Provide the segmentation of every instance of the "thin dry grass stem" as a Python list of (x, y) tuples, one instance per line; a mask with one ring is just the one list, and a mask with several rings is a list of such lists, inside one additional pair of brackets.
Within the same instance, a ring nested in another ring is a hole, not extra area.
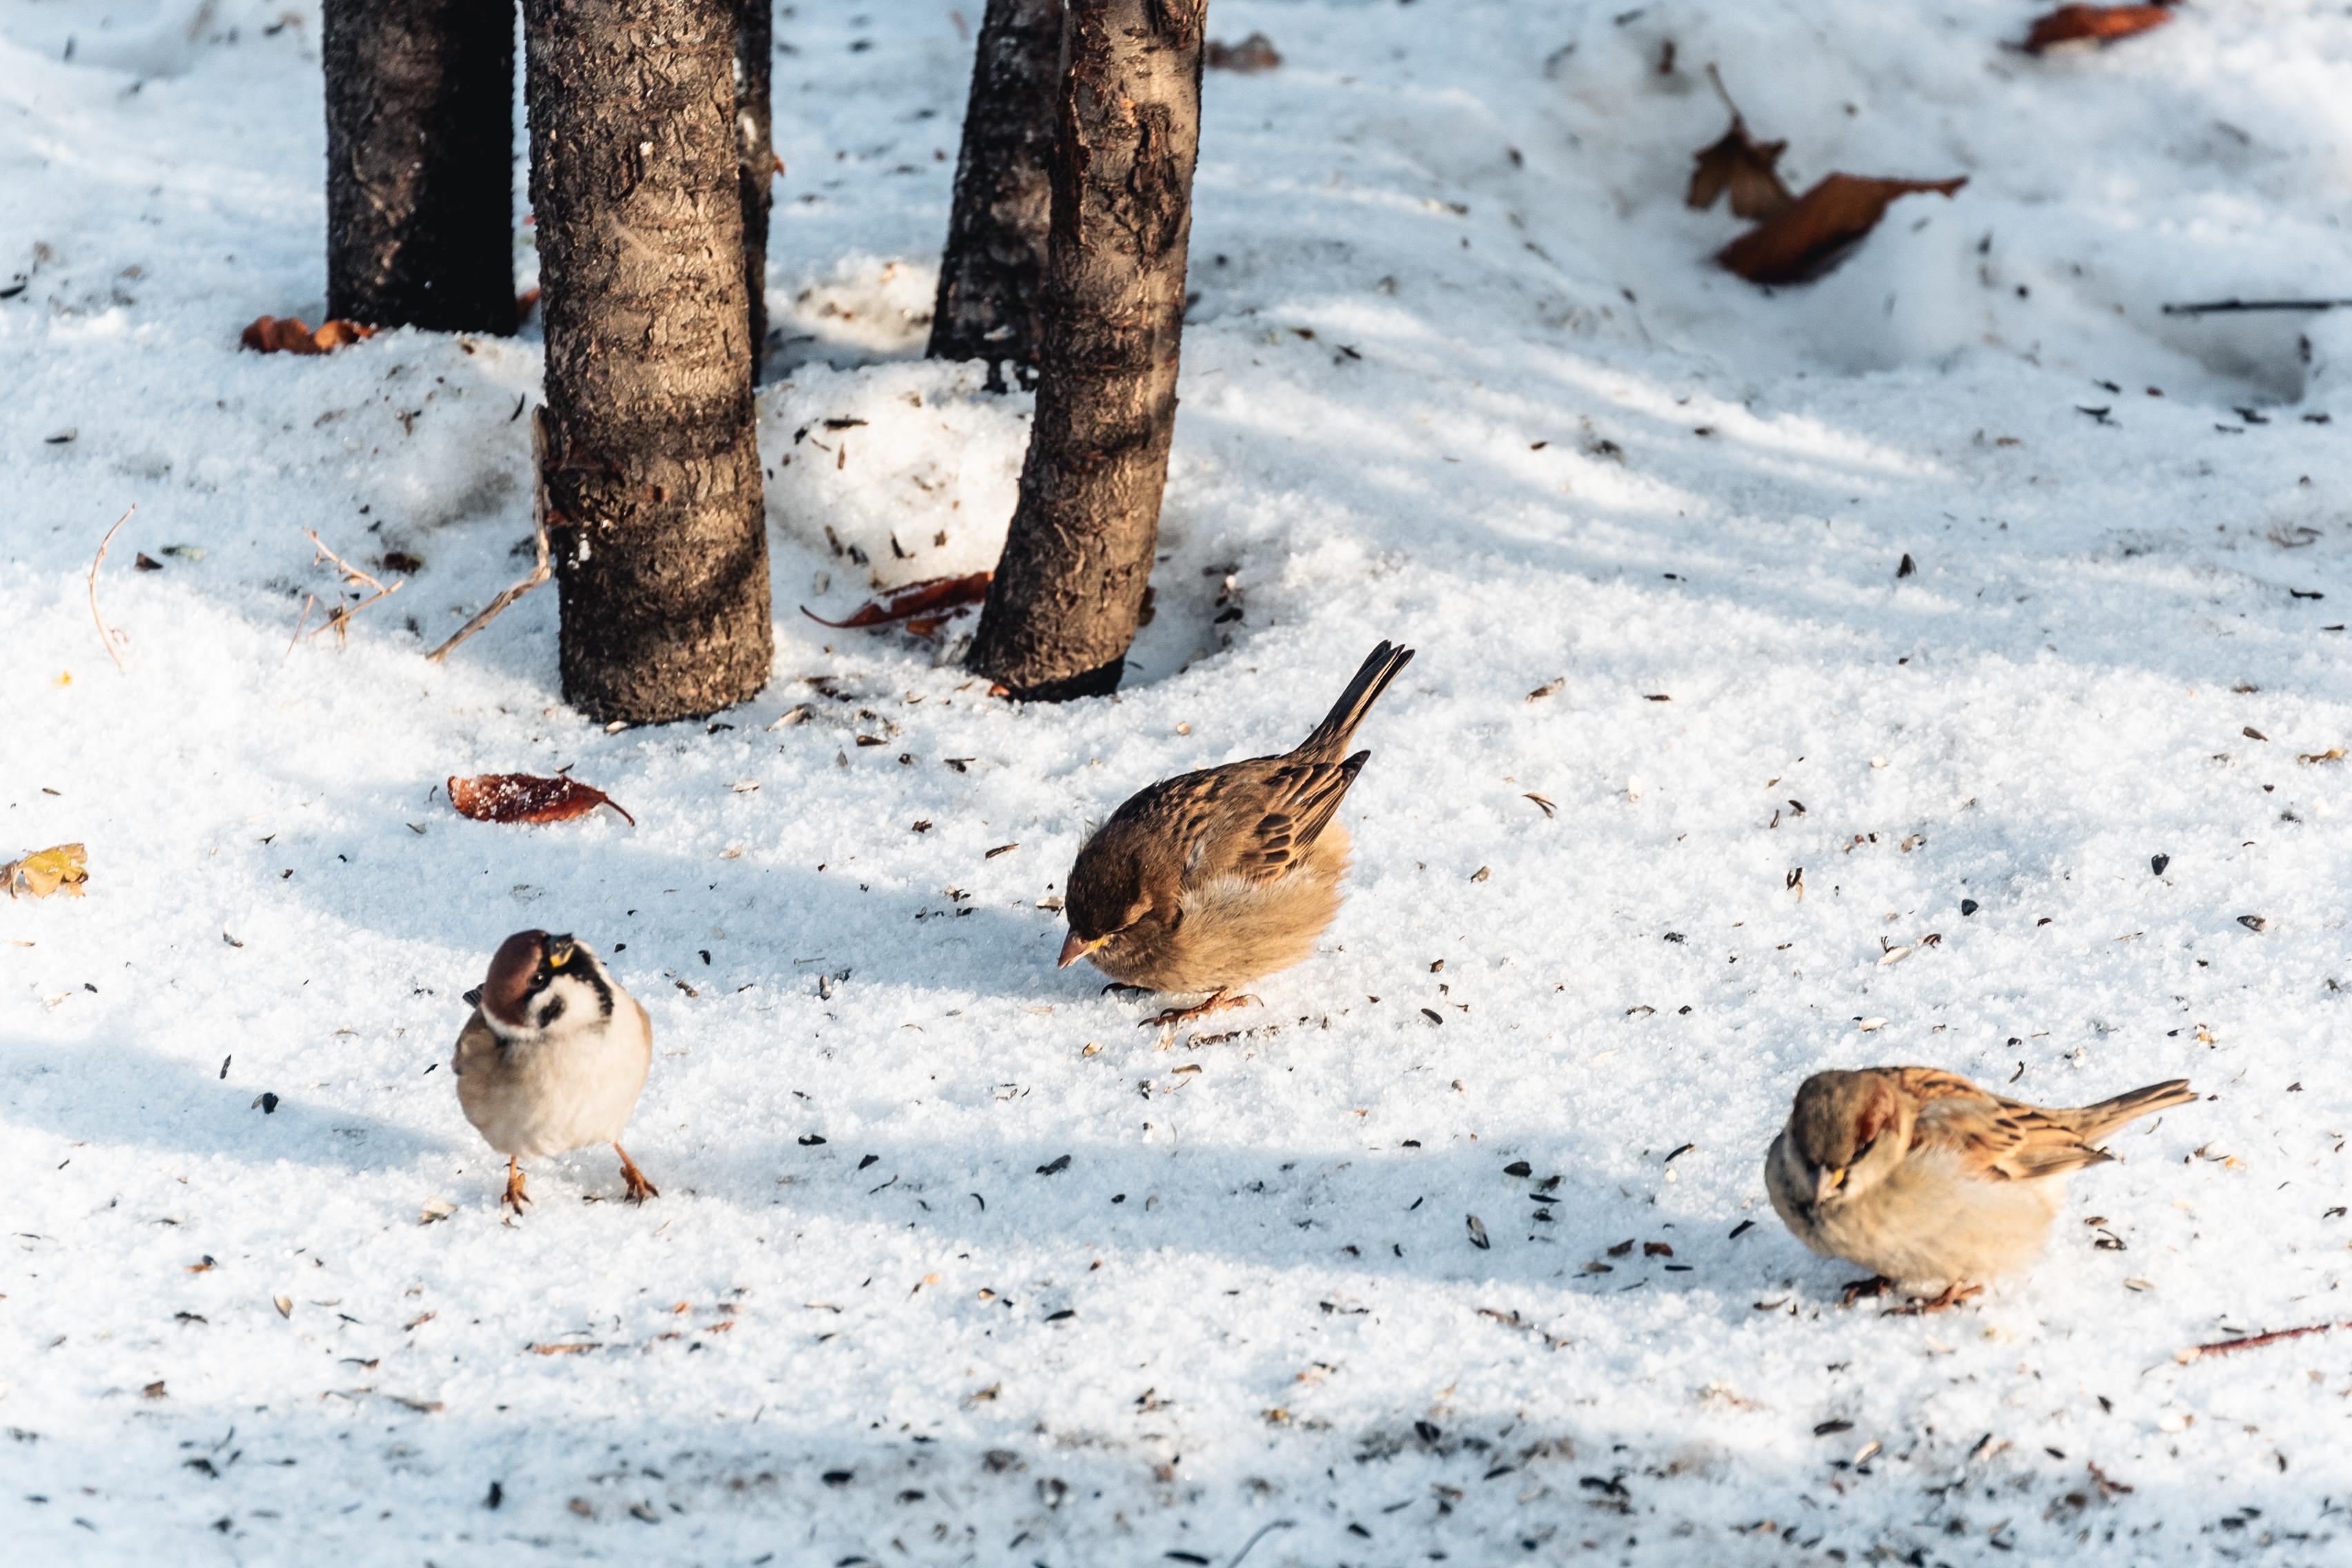
[[(405, 583), (404, 578), (387, 586), (373, 575), (349, 563), (324, 543), (314, 529), (304, 531), (317, 550), (312, 564), (331, 560), (346, 584), (360, 584), (375, 590), (371, 596), (351, 604), (339, 603), (320, 626), (309, 634), (312, 638), (331, 629), (336, 633), (340, 646), (346, 641), (348, 624), (358, 612), (397, 591)], [(305, 620), (310, 608), (306, 604)]]
[(438, 662), (465, 641), (486, 627), (516, 601), (546, 582), (551, 577), (551, 551), (547, 522), (548, 510), (545, 479), (546, 417), (543, 406), (532, 410), (532, 450), (534, 480), (533, 516), (536, 537), (536, 564), (530, 575), (500, 592), (491, 602), (449, 638), (426, 656), (428, 661)]
[(88, 588), (91, 613), (101, 640), (118, 669), (127, 671), (117, 645), (119, 635), (107, 626), (100, 611), (96, 587), (98, 572), (107, 554), (112, 537), (136, 510), (134, 502), (105, 533), (96, 552), (88, 575)]

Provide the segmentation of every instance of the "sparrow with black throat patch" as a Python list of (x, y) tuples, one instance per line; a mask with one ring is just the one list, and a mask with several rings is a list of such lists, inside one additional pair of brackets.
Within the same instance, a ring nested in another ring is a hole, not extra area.
[(1358, 726), (1414, 653), (1384, 641), (1370, 653), (1326, 719), (1288, 753), (1228, 763), (1156, 783), (1129, 799), (1084, 845), (1067, 879), (1065, 910), (1069, 929), (1058, 960), (1063, 968), (1084, 957), (1118, 984), (1158, 992), (1209, 994), (1195, 1007), (1169, 1009), (1144, 1025), (1165, 1027), (1257, 999), (1232, 994), (1240, 986), (1302, 962), (1339, 910), (1351, 842), (1335, 814), (1371, 752), (1348, 750)]
[(515, 933), (499, 945), (482, 984), (466, 994), (477, 1006), (458, 1037), (452, 1064), (462, 1110), (493, 1149), (509, 1157), (509, 1178), (502, 1202), (519, 1214), (529, 1200), (520, 1161), (546, 1157), (597, 1143), (609, 1143), (619, 1158), (627, 1197), (634, 1204), (659, 1194), (619, 1142), (646, 1080), (651, 1058), (651, 1024), (642, 1006), (613, 979), (593, 950), (572, 937), (532, 930)]

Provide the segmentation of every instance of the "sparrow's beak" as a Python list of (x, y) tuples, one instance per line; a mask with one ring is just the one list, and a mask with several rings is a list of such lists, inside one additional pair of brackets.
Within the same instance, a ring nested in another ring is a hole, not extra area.
[(1814, 1203), (1817, 1207), (1825, 1203), (1843, 1187), (1847, 1173), (1845, 1168), (1823, 1168), (1817, 1172)]
[(1073, 931), (1066, 938), (1062, 947), (1056, 968), (1066, 968), (1080, 959), (1087, 956), (1102, 946), (1108, 938), (1085, 939)]
[(551, 969), (562, 969), (569, 963), (574, 954), (575, 945), (573, 939), (568, 935), (551, 935), (546, 942), (547, 962)]

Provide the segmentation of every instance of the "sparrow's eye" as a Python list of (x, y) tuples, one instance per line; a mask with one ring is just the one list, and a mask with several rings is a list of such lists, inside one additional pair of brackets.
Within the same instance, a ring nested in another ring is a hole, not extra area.
[(1857, 1163), (1865, 1158), (1874, 1146), (1875, 1137), (1865, 1141), (1856, 1147), (1853, 1154), (1851, 1163)]

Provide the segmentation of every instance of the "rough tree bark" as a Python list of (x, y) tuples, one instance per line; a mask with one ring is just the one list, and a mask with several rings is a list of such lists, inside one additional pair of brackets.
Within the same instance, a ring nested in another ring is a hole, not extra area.
[(647, 722), (702, 715), (754, 695), (768, 679), (773, 652), (769, 574), (753, 408), (734, 75), (738, 22), (733, 0), (524, 0), (526, 77), (545, 324), (551, 531), (562, 594), (560, 664), (566, 699), (596, 718)]
[(1197, 145), (1204, 0), (1069, 0), (1066, 77), (1060, 91), (1037, 399), (1015, 512), (968, 662), (1020, 698), (1059, 700), (1115, 689), (1136, 627), (1152, 560), (1175, 412), (1192, 187)]
[(764, 289), (774, 166), (772, 100), (773, 37), (772, 0), (735, 0), (737, 17), (735, 83), (745, 270), (755, 378), (764, 349), (768, 325)]
[(514, 13), (509, 0), (324, 0), (322, 35), (328, 155), (328, 314), (382, 327), (412, 325), (429, 330), (509, 334), (517, 324), (512, 268), (511, 168)]
[(1065, 12), (1064, 0), (989, 0), (980, 29), (929, 344), (929, 357), (1035, 363), (1039, 343), (1039, 298), (1045, 264)]

